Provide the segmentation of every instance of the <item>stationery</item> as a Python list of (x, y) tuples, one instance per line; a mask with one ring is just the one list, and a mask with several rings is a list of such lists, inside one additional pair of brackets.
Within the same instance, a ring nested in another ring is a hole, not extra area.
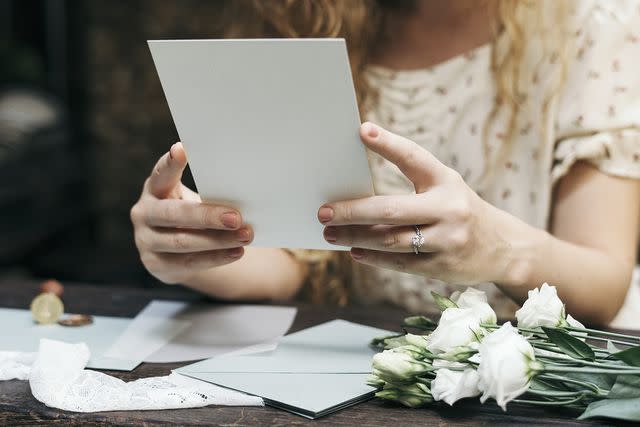
[(376, 389), (365, 383), (371, 371), (371, 358), (377, 351), (369, 347), (369, 342), (376, 337), (390, 334), (390, 332), (341, 320), (334, 320), (281, 338), (277, 349), (271, 353), (247, 356), (220, 356), (192, 364), (178, 369), (174, 372), (261, 397), (270, 405), (310, 418), (320, 417), (365, 400), (373, 396)]
[(127, 342), (135, 342), (141, 328), (145, 328), (147, 339), (154, 335), (163, 338), (167, 337), (161, 333), (168, 329), (157, 324), (153, 330), (145, 327), (158, 319), (186, 325), (177, 333), (162, 340), (162, 346), (156, 346), (143, 357), (145, 362), (166, 363), (197, 360), (228, 353), (253, 353), (272, 350), (276, 348), (278, 341), (289, 329), (295, 317), (297, 309), (292, 307), (257, 305), (215, 304), (210, 303), (198, 304), (191, 304), (175, 301), (153, 301), (136, 317), (121, 338), (124, 351), (115, 353), (119, 357), (126, 357), (131, 347)]
[[(106, 352), (129, 325), (132, 319), (103, 316), (93, 316), (93, 324), (77, 327), (67, 327), (56, 324), (46, 325), (39, 325), (34, 323), (30, 310), (0, 308), (0, 325), (5, 325), (0, 335), (0, 349), (19, 352), (37, 352), (41, 337), (68, 343), (86, 343), (92, 355), (87, 364), (87, 368), (130, 371), (143, 361), (142, 360), (129, 357), (125, 358), (117, 358), (105, 356)], [(144, 345), (144, 342), (138, 342), (138, 345)]]
[(366, 152), (359, 138), (360, 119), (344, 39), (252, 39), (248, 40), (151, 40), (148, 44), (180, 138), (186, 150), (190, 168), (200, 195), (204, 201), (232, 206), (240, 210), (246, 223), (251, 224), (255, 231), (254, 246), (336, 250), (340, 248), (325, 241), (322, 234), (323, 226), (317, 221), (317, 211), (324, 203), (374, 195)]

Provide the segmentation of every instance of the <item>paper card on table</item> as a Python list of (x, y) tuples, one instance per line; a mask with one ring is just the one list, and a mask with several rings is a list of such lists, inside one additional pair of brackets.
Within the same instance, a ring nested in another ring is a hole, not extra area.
[(277, 340), (287, 332), (295, 317), (297, 310), (292, 307), (257, 305), (206, 304), (176, 305), (176, 303), (155, 301), (140, 314), (144, 317), (148, 313), (157, 314), (162, 313), (174, 320), (187, 322), (188, 326), (165, 345), (145, 358), (145, 362), (156, 362), (160, 363), (196, 360), (233, 352), (247, 353), (274, 350)]
[(256, 233), (252, 246), (338, 250), (342, 247), (328, 244), (322, 235), (322, 226), (317, 219), (317, 210), (326, 202), (372, 196), (373, 190), (366, 152), (359, 138), (360, 119), (344, 39), (317, 39), (173, 40), (150, 40), (149, 47), (180, 138), (184, 144), (195, 183), (203, 200), (233, 206), (240, 210), (246, 223), (251, 224)]
[(260, 355), (233, 357), (222, 356), (212, 358), (180, 368), (177, 372), (234, 372), (247, 373), (251, 372), (274, 373), (369, 373), (371, 369), (371, 356), (376, 352), (369, 348), (369, 343), (372, 338), (390, 333), (388, 331), (356, 324), (342, 320), (335, 320), (288, 335), (281, 339), (277, 349), (271, 353)]
[(335, 320), (284, 337), (273, 352), (261, 355), (243, 356), (222, 356), (195, 363), (175, 370), (175, 372), (237, 390), (263, 397), (266, 403), (309, 418), (316, 418), (362, 401), (372, 396), (376, 389), (366, 384), (366, 379), (371, 370), (371, 360), (376, 351), (369, 347), (369, 342), (376, 337), (390, 334), (392, 332), (339, 320)]
[(105, 352), (105, 356), (120, 359), (126, 359), (143, 360), (164, 346), (171, 340), (190, 326), (191, 321), (174, 319), (173, 316), (185, 310), (188, 304), (184, 302), (174, 301), (152, 301), (134, 318), (112, 346)]
[(67, 327), (56, 324), (48, 325), (39, 325), (34, 323), (30, 310), (0, 308), (0, 325), (4, 325), (0, 337), (0, 349), (11, 351), (33, 352), (38, 351), (40, 338), (47, 338), (72, 343), (85, 342), (89, 348), (92, 355), (87, 367), (96, 369), (123, 370), (127, 371), (135, 368), (142, 361), (138, 359), (118, 359), (105, 356), (107, 350), (127, 327), (132, 319), (102, 316), (93, 316), (93, 324), (77, 327)]

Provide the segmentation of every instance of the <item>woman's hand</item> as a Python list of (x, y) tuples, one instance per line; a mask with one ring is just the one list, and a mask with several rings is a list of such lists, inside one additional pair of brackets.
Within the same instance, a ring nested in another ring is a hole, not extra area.
[(243, 225), (241, 214), (234, 209), (202, 203), (199, 196), (181, 183), (182, 174), (187, 162), (186, 155), (181, 143), (176, 143), (159, 160), (144, 185), (141, 197), (131, 210), (131, 219), (134, 227), (135, 241), (143, 263), (150, 273), (160, 280), (167, 283), (185, 283), (198, 272), (239, 260), (244, 254), (243, 247), (253, 240), (253, 232), (251, 228)]
[[(505, 283), (510, 281), (511, 261), (511, 245), (502, 235), (512, 217), (487, 203), (470, 189), (458, 173), (442, 164), (430, 153), (412, 141), (389, 132), (371, 123), (364, 123), (360, 131), (361, 139), (367, 147), (397, 165), (404, 175), (414, 184), (416, 194), (371, 197), (327, 204), (319, 209), (318, 218), (326, 227), (324, 233), (325, 239), (332, 244), (352, 247), (351, 254), (356, 261), (374, 266), (422, 275), (460, 284), (473, 284), (486, 281)], [(416, 255), (411, 240), (416, 234), (415, 225), (419, 226), (425, 242)]]

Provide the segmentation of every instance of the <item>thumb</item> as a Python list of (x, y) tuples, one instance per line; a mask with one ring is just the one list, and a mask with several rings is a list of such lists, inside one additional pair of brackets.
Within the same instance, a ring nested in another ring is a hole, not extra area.
[(148, 188), (150, 193), (157, 198), (167, 198), (181, 181), (182, 175), (187, 163), (186, 153), (181, 143), (177, 142), (158, 160), (148, 181)]

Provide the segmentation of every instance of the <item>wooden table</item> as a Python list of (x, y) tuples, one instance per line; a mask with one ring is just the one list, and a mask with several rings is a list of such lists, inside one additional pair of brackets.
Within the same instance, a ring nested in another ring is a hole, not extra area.
[[(157, 411), (131, 411), (79, 414), (48, 408), (33, 398), (26, 381), (0, 381), (0, 426), (45, 424), (90, 426), (107, 424), (128, 425), (162, 425), (166, 424), (239, 426), (246, 425), (307, 425), (374, 426), (388, 425), (491, 426), (543, 425), (549, 426), (592, 425), (621, 425), (610, 421), (576, 421), (567, 413), (525, 406), (509, 405), (509, 413), (504, 413), (494, 404), (481, 405), (475, 402), (460, 402), (453, 407), (441, 406), (411, 410), (379, 399), (375, 399), (317, 420), (312, 421), (269, 407), (218, 407)], [(65, 290), (64, 301), (68, 311), (103, 315), (132, 317), (152, 299), (175, 299), (193, 301), (203, 299), (199, 295), (178, 287), (169, 286), (155, 289), (144, 289), (116, 286), (68, 285)], [(401, 310), (383, 307), (360, 308), (339, 308), (297, 304), (299, 310), (292, 329), (294, 331), (336, 318), (340, 318), (385, 329), (397, 330), (399, 323), (407, 313)], [(40, 283), (26, 280), (0, 280), (0, 307), (27, 308)], [(165, 375), (181, 364), (143, 364), (131, 372), (107, 372), (126, 381), (143, 377)], [(0, 325), (0, 350), (1, 346), (1, 331), (11, 325)]]

